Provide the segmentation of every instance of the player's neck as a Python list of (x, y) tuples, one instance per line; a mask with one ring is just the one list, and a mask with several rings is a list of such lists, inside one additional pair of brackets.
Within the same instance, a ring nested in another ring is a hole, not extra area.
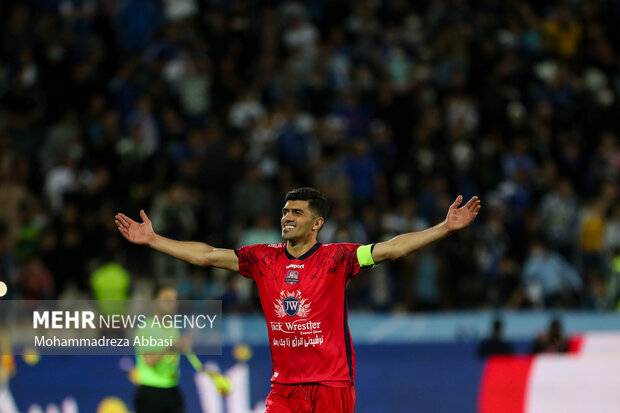
[(318, 241), (314, 238), (306, 240), (288, 240), (286, 248), (289, 254), (294, 257), (297, 258), (302, 256), (312, 248)]

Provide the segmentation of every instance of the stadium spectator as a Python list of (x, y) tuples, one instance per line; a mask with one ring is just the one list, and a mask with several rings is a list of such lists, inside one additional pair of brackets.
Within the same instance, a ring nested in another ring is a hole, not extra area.
[(101, 313), (105, 315), (120, 314), (124, 314), (126, 300), (128, 300), (131, 280), (130, 273), (118, 263), (111, 260), (104, 263), (93, 271), (90, 278), (90, 284), (93, 296), (98, 302), (97, 304)]
[(238, 246), (249, 245), (253, 245), (261, 243), (276, 243), (280, 242), (281, 237), (276, 225), (270, 213), (266, 212), (258, 215), (252, 219), (252, 223), (242, 231), (239, 237)]
[(28, 300), (49, 300), (53, 298), (54, 294), (54, 281), (53, 274), (45, 266), (39, 257), (33, 256), (24, 263), (17, 272), (15, 282), (15, 284), (22, 298)]
[[(193, 208), (192, 194), (187, 188), (179, 184), (175, 184), (155, 196), (153, 207), (153, 219), (157, 224), (162, 226), (162, 232), (174, 236), (191, 237), (194, 233), (196, 225), (196, 217)], [(155, 263), (154, 272), (156, 279), (161, 280), (180, 280), (187, 277), (189, 273), (187, 266), (185, 263), (169, 259), (167, 256), (152, 256)]]
[(606, 201), (601, 197), (592, 197), (589, 201), (587, 206), (583, 209), (579, 234), (580, 238), (579, 250), (582, 262), (582, 271), (586, 273), (591, 271), (596, 273), (601, 277), (605, 272), (604, 246), (606, 210), (607, 208)]
[(560, 178), (551, 191), (545, 194), (540, 201), (540, 206), (538, 212), (538, 217), (544, 234), (547, 238), (553, 248), (558, 250), (563, 255), (566, 260), (571, 261), (575, 260), (575, 251), (573, 249), (577, 235), (576, 231), (579, 218), (579, 205), (578, 198), (574, 191), (573, 186), (569, 179), (565, 178)]
[(479, 343), (477, 351), (479, 357), (484, 358), (495, 355), (509, 355), (513, 354), (513, 349), (510, 343), (503, 338), (503, 324), (501, 320), (497, 319), (492, 322), (492, 330), (490, 336)]
[(552, 307), (567, 306), (573, 304), (575, 295), (581, 291), (583, 282), (576, 270), (558, 253), (549, 249), (547, 241), (540, 238), (532, 242), (529, 255), (523, 266), (523, 282), (529, 299), (538, 306), (545, 307)]
[(221, 297), (221, 292), (203, 268), (193, 267), (190, 272), (189, 277), (182, 279), (177, 288), (178, 294), (178, 298), (181, 300), (208, 300)]
[(609, 217), (605, 224), (604, 247), (606, 254), (613, 254), (614, 251), (620, 250), (620, 205), (617, 204), (612, 206)]
[(533, 344), (531, 352), (534, 354), (545, 353), (566, 353), (569, 349), (569, 343), (563, 332), (563, 328), (559, 319), (553, 319), (550, 323), (547, 331), (540, 333)]

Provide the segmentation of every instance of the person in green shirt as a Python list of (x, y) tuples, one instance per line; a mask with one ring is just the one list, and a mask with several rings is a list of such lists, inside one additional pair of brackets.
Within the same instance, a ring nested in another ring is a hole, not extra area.
[[(175, 327), (151, 327), (153, 319), (148, 319), (144, 327), (135, 331), (138, 338), (171, 339), (172, 345), (166, 347), (149, 345), (136, 347), (137, 389), (134, 398), (135, 413), (186, 413), (183, 395), (178, 387), (180, 354), (191, 352), (191, 341), (189, 336), (181, 335)], [(173, 287), (164, 285), (156, 287), (153, 297), (155, 301), (155, 315), (160, 318), (165, 315), (172, 314), (176, 311), (177, 292)]]
[(101, 314), (105, 315), (124, 314), (126, 310), (125, 306), (129, 297), (129, 293), (131, 281), (131, 276), (129, 272), (118, 263), (110, 260), (94, 270), (90, 278), (90, 283), (93, 295), (96, 300)]

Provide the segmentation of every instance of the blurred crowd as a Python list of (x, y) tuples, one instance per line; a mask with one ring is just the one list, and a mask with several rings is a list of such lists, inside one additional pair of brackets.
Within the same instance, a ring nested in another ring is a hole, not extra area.
[(350, 308), (380, 311), (417, 311), (489, 307), (615, 309), (620, 303), (620, 142), (618, 136), (620, 117), (620, 0), (572, 0), (543, 2), (519, 0), (363, 0), (359, 1), (123, 0), (2, 0), (0, 10), (0, 279), (8, 281), (11, 298), (122, 297), (134, 294), (141, 280), (174, 280), (183, 299), (222, 298), (225, 310), (260, 311), (250, 281), (229, 272), (193, 267), (125, 241), (117, 232), (112, 218), (119, 210), (138, 220), (138, 210), (145, 209), (159, 234), (182, 240), (198, 240), (225, 248), (280, 241), (279, 218), (284, 192), (298, 186), (314, 186), (328, 195), (333, 207), (319, 238), (323, 242), (377, 242), (404, 232), (421, 230), (441, 221), (457, 194), (481, 196), (484, 208), (474, 225), (405, 259), (366, 271), (349, 285)]

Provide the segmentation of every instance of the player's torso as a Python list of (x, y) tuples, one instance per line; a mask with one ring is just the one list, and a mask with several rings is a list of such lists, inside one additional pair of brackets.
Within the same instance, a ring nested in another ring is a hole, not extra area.
[(264, 268), (261, 272), (262, 277), (255, 277), (269, 331), (272, 346), (297, 347), (301, 345), (305, 347), (321, 345), (325, 342), (325, 336), (331, 328), (337, 328), (340, 334), (344, 311), (346, 279), (343, 266), (337, 263), (328, 247), (320, 245), (316, 250), (294, 260), (283, 248), (266, 257)]
[(346, 317), (345, 289), (347, 281), (358, 269), (354, 257), (357, 246), (353, 244), (318, 244), (301, 257), (296, 258), (287, 253), (283, 243), (251, 248), (244, 251), (241, 266), (243, 273), (250, 274), (257, 284), (267, 325), (272, 356), (273, 381), (285, 384), (300, 383), (319, 383), (335, 386), (348, 386), (352, 383), (354, 372), (354, 357)]

